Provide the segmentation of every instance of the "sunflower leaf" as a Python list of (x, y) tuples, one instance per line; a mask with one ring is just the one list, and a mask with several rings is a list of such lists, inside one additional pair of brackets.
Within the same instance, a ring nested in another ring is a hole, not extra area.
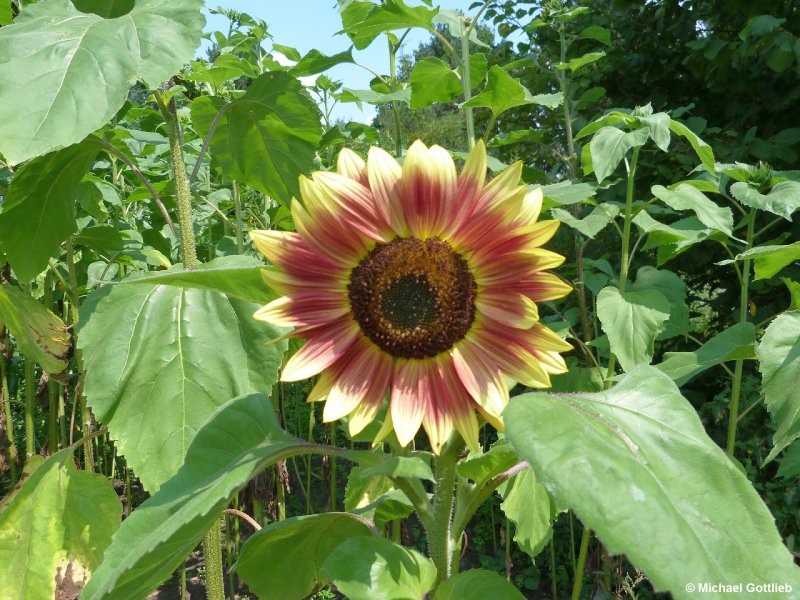
[(508, 581), (503, 577), (492, 571), (477, 569), (462, 572), (443, 582), (438, 586), (434, 593), (433, 600), (484, 600), (488, 598), (495, 600), (524, 600), (524, 596)]
[(281, 429), (269, 399), (262, 394), (251, 394), (230, 400), (222, 406), (200, 427), (187, 452), (185, 462), (178, 472), (126, 519), (106, 551), (103, 560), (84, 590), (81, 599), (86, 600), (143, 598), (168, 577), (194, 548), (237, 491), (266, 466), (295, 455), (323, 451), (319, 446), (293, 437)]
[(292, 598), (305, 598), (312, 593), (316, 584), (327, 581), (321, 572), (321, 566), (336, 548), (347, 540), (363, 537), (372, 538), (372, 533), (368, 525), (361, 519), (349, 513), (334, 513), (336, 512), (295, 517), (272, 523), (251, 536), (243, 546), (235, 569), (254, 594), (262, 600), (282, 600)]
[(552, 535), (551, 521), (553, 512), (549, 495), (545, 487), (538, 482), (532, 470), (528, 467), (502, 484), (498, 489), (503, 500), (500, 506), (502, 511), (515, 525), (513, 538), (520, 548), (528, 554), (531, 558), (535, 558), (547, 543)]
[(512, 398), (503, 415), (507, 436), (522, 458), (530, 463), (539, 481), (547, 488), (558, 505), (570, 507), (612, 554), (623, 554), (648, 577), (657, 591), (670, 591), (676, 599), (692, 599), (686, 582), (718, 582), (723, 584), (772, 581), (785, 583), (798, 590), (800, 574), (775, 527), (774, 519), (747, 478), (706, 433), (696, 411), (667, 376), (650, 366), (640, 366), (630, 372), (612, 389), (594, 394), (525, 394)]
[(766, 329), (758, 348), (759, 368), (762, 374), (762, 386), (767, 407), (777, 427), (773, 440), (774, 446), (766, 460), (768, 462), (793, 441), (800, 437), (800, 396), (797, 389), (797, 383), (800, 379), (800, 311), (795, 310), (783, 313), (774, 319)]
[(274, 384), (286, 345), (286, 341), (274, 342), (284, 331), (251, 318), (260, 306), (214, 291), (151, 283), (106, 286), (91, 294), (81, 306), (77, 346), (82, 350), (85, 371), (84, 394), (97, 419), (107, 426), (120, 451), (140, 477), (145, 489), (152, 492), (177, 472), (197, 430), (219, 406), (232, 397), (268, 389)]
[(663, 328), (670, 315), (670, 305), (668, 300), (659, 290), (651, 289), (621, 293), (616, 287), (603, 288), (597, 298), (597, 315), (602, 325), (603, 330), (608, 336), (611, 350), (625, 371), (629, 371), (640, 363), (649, 363), (652, 358), (654, 341)]

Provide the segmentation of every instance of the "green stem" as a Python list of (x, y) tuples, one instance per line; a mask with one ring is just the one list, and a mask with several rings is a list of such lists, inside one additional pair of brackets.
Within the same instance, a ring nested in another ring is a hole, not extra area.
[(243, 254), (244, 252), (242, 209), (239, 181), (233, 181), (233, 196), (235, 216), (235, 224), (236, 232), (235, 230), (237, 245), (237, 254)]
[(440, 455), (434, 458), (434, 489), (431, 504), (431, 511), (430, 520), (422, 521), (425, 526), (428, 539), (429, 554), (437, 569), (437, 585), (455, 575), (458, 569), (459, 545), (453, 537), (453, 529), (452, 525), (455, 493), (455, 484), (458, 456), (464, 445), (460, 437), (454, 437), (445, 446)]
[(25, 422), (26, 444), (26, 460), (35, 454), (35, 436), (34, 421), (35, 399), (35, 363), (32, 358), (25, 356), (24, 359), (25, 401)]
[[(48, 444), (51, 454), (58, 450), (58, 383), (52, 379), (48, 379)], [(52, 295), (53, 275), (49, 270), (45, 277), (44, 294), (43, 300), (45, 307), (49, 310), (53, 310), (53, 299)]]
[[(461, 51), (462, 73), (462, 85), (465, 103), (471, 99), (471, 91), (472, 87), (471, 82), (469, 36), (472, 30), (473, 23), (470, 27), (465, 29), (462, 24)], [(467, 107), (464, 109), (468, 143), (468, 147), (471, 151), (475, 144), (475, 135), (473, 111), (473, 107)]]
[(219, 517), (205, 535), (203, 542), (203, 548), (206, 570), (205, 575), (207, 596), (208, 600), (225, 600), (223, 576), (221, 533), (221, 520)]
[[(733, 457), (736, 436), (743, 370), (744, 359), (738, 359), (735, 363), (733, 384), (732, 385), (726, 453), (729, 457)], [(751, 259), (743, 260), (742, 273), (742, 282), (740, 290), (740, 302), (739, 323), (747, 322)], [(749, 250), (752, 246), (754, 237), (755, 215), (755, 209), (752, 209), (748, 216), (746, 244)]]
[[(14, 439), (10, 397), (7, 374), (6, 356), (3, 351), (0, 355), (0, 376), (2, 388), (2, 398), (0, 398), (5, 412), (6, 434), (8, 445), (8, 455), (10, 466), (11, 482), (12, 486), (16, 484), (17, 478), (17, 462), (18, 458)], [(8, 338), (6, 337), (3, 343), (8, 344)]]
[(557, 600), (558, 596), (557, 583), (556, 571), (555, 552), (555, 548), (554, 537), (552, 534), (549, 541), (550, 559), (550, 566), (551, 588), (551, 593), (553, 600)]
[(173, 98), (167, 107), (159, 90), (155, 90), (154, 95), (164, 117), (168, 128), (169, 140), (179, 220), (181, 248), (181, 255), (184, 267), (188, 270), (196, 268), (198, 263), (193, 225), (190, 184), (186, 171), (181, 139), (181, 135)]
[[(337, 460), (335, 454), (330, 457), (329, 493), (330, 503), (330, 508), (331, 512), (335, 512), (337, 510), (336, 506), (337, 478)], [(332, 446), (336, 446), (336, 422), (330, 423), (330, 437)]]
[[(621, 246), (621, 258), (619, 284), (619, 289), (620, 295), (624, 293), (626, 288), (629, 269), (630, 239), (632, 220), (632, 207), (634, 192), (634, 188), (635, 174), (639, 156), (640, 146), (634, 148), (631, 160), (628, 169), (628, 174), (626, 196), (626, 204), (624, 216), (624, 222)], [(615, 374), (616, 356), (612, 354), (610, 358), (607, 373), (607, 379)]]
[[(398, 105), (396, 101), (392, 101), (391, 104), (395, 128), (395, 152), (397, 157), (400, 157), (402, 153), (402, 136)], [(392, 43), (391, 38), (388, 39), (389, 47), (390, 73), (390, 90), (394, 93), (396, 85), (396, 53), (398, 48)]]
[(574, 578), (571, 600), (579, 600), (583, 583), (583, 576), (585, 568), (585, 564), (588, 551), (588, 547), (591, 535), (591, 531), (588, 527), (584, 527), (583, 533), (581, 539), (578, 560)]

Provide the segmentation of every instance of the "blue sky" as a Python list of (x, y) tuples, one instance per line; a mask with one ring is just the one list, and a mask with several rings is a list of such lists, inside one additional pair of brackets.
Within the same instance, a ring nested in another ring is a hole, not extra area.
[[(296, 47), (302, 55), (313, 48), (327, 54), (332, 54), (347, 50), (351, 43), (345, 35), (335, 35), (341, 28), (341, 22), (336, 7), (336, 0), (207, 0), (207, 7), (212, 8), (219, 6), (247, 13), (268, 23), (270, 33), (276, 43)], [(325, 73), (329, 77), (343, 82), (345, 87), (356, 89), (366, 89), (373, 76), (365, 70), (353, 65), (340, 65)], [(358, 62), (380, 73), (388, 72), (388, 52), (385, 42), (380, 38), (364, 51), (354, 51), (354, 56)], [(371, 106), (366, 104), (362, 113), (355, 104), (338, 105), (334, 112), (334, 117), (368, 122), (375, 113)], [(407, 37), (401, 52), (410, 54), (420, 42), (429, 38), (429, 34), (422, 30), (414, 30)], [(210, 14), (206, 11), (208, 22), (206, 31), (220, 30), (227, 31), (228, 23), (224, 16)], [(438, 5), (443, 9), (459, 9), (466, 14), (473, 0), (442, 0)], [(418, 0), (407, 0), (408, 5), (422, 5)]]

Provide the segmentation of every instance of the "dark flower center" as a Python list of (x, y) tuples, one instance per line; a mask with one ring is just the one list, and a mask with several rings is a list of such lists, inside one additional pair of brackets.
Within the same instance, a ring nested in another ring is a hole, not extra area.
[(477, 286), (464, 258), (453, 250), (449, 244), (437, 238), (423, 240), (412, 237), (396, 239), (386, 244), (378, 244), (351, 272), (348, 293), (353, 315), (365, 335), (384, 351), (396, 357), (421, 359), (431, 357), (449, 349), (466, 335), (474, 321)]

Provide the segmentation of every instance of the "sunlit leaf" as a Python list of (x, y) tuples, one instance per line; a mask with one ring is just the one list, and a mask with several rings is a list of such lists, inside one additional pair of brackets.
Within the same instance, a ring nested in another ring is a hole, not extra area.
[(543, 94), (535, 96), (515, 78), (509, 75), (502, 67), (495, 65), (488, 70), (488, 81), (483, 91), (464, 103), (461, 107), (485, 107), (490, 108), (495, 117), (512, 108), (528, 104), (540, 104), (552, 108), (557, 107), (563, 100), (562, 93), (552, 94)]
[(646, 128), (636, 129), (627, 133), (615, 127), (602, 127), (593, 136), (589, 146), (591, 159), (591, 165), (599, 183), (611, 175), (630, 149), (636, 146), (641, 146), (647, 141), (649, 134)]
[[(772, 277), (778, 273), (786, 266), (796, 261), (800, 260), (800, 242), (796, 242), (789, 245), (760, 246), (752, 248), (741, 253), (736, 256), (735, 260), (752, 259), (755, 265), (755, 275), (754, 279), (767, 279)], [(716, 264), (728, 264), (734, 262), (734, 260), (724, 260)]]
[(654, 289), (648, 289), (621, 294), (616, 287), (605, 287), (597, 297), (597, 315), (602, 325), (603, 330), (608, 336), (612, 351), (625, 371), (629, 371), (638, 364), (649, 363), (653, 355), (653, 345), (657, 335), (661, 332), (670, 314), (669, 301), (662, 293)]
[(517, 545), (532, 558), (536, 557), (552, 536), (551, 520), (553, 512), (549, 495), (545, 487), (538, 482), (532, 470), (528, 468), (515, 475), (502, 485), (498, 490), (502, 497), (501, 510), (515, 525), (513, 538)]
[(656, 185), (651, 188), (652, 193), (670, 207), (676, 210), (692, 210), (701, 222), (709, 228), (721, 231), (728, 236), (732, 236), (733, 218), (731, 209), (719, 206), (705, 196), (701, 191), (690, 185), (683, 183), (672, 189), (668, 189), (660, 185)]
[(120, 452), (139, 476), (145, 489), (152, 492), (177, 472), (197, 430), (219, 406), (236, 396), (271, 389), (287, 343), (274, 341), (283, 331), (251, 318), (253, 313), (261, 306), (213, 291), (143, 283), (136, 285), (106, 286), (91, 294), (81, 306), (78, 347), (82, 349), (85, 375), (83, 392), (97, 419), (107, 427)]
[(565, 224), (577, 230), (590, 239), (593, 238), (618, 216), (620, 210), (617, 205), (604, 203), (594, 207), (592, 211), (582, 219), (578, 219), (574, 217), (567, 211), (560, 209), (551, 209), (551, 214), (557, 219), (561, 221)]
[(430, 9), (423, 6), (410, 7), (401, 0), (385, 0), (379, 5), (372, 5), (368, 3), (353, 2), (342, 12), (343, 30), (350, 38), (357, 49), (361, 50), (369, 46), (376, 37), (383, 32), (416, 27), (430, 30), (434, 30), (433, 19), (437, 14), (439, 9)]
[(456, 74), (446, 62), (434, 57), (430, 57), (416, 62), (410, 77), (411, 95), (410, 108), (420, 108), (438, 102), (449, 102), (458, 94), (462, 92), (461, 82)]
[(792, 215), (800, 206), (800, 182), (792, 181), (785, 181), (777, 184), (766, 194), (761, 193), (749, 184), (744, 182), (734, 183), (731, 187), (731, 192), (735, 198), (747, 206), (772, 213), (790, 221), (792, 220)]
[(669, 127), (672, 132), (686, 139), (690, 144), (701, 161), (703, 165), (709, 172), (714, 173), (715, 162), (712, 148), (696, 134), (684, 124), (671, 119)]
[(767, 407), (777, 428), (773, 438), (773, 448), (766, 460), (770, 461), (784, 448), (800, 436), (800, 394), (797, 389), (800, 378), (800, 311), (789, 311), (777, 316), (767, 328), (758, 347), (759, 367), (762, 374), (762, 387)]
[(64, 597), (56, 589), (73, 590), (75, 585), (81, 585), (100, 564), (105, 549), (111, 542), (111, 536), (120, 524), (122, 508), (119, 498), (105, 476), (76, 468), (71, 447), (63, 449), (42, 462), (25, 480), (21, 488), (0, 504), (0, 600), (35, 600)]
[(662, 293), (669, 303), (670, 318), (665, 322), (662, 332), (657, 336), (657, 340), (667, 339), (688, 333), (692, 329), (689, 320), (689, 309), (686, 303), (686, 285), (683, 279), (673, 272), (665, 269), (658, 269), (648, 266), (644, 266), (637, 271), (636, 279), (630, 286), (629, 291), (639, 291), (654, 289)]
[(199, 45), (205, 20), (201, 12), (202, 0), (137, 0), (130, 12), (117, 18), (106, 18), (96, 14), (80, 12), (69, 0), (50, 0), (27, 5), (13, 24), (0, 28), (0, 81), (15, 83), (0, 87), (0, 150), (12, 164), (76, 143), (107, 122), (122, 107), (132, 84), (138, 77), (155, 86), (168, 79), (190, 58)]
[(560, 506), (570, 507), (612, 554), (624, 553), (628, 560), (644, 572), (657, 591), (670, 591), (675, 599), (694, 598), (686, 583), (709, 582), (734, 585), (743, 582), (777, 581), (799, 589), (800, 574), (775, 527), (774, 518), (744, 474), (707, 435), (694, 408), (681, 395), (673, 381), (653, 367), (641, 366), (630, 372), (612, 389), (594, 394), (526, 394), (514, 397), (503, 414), (507, 436)]
[(297, 77), (314, 75), (320, 73), (340, 64), (353, 63), (352, 49), (329, 56), (326, 55), (315, 49), (311, 49), (306, 55), (299, 59), (297, 63), (289, 69), (289, 73)]
[(203, 95), (192, 102), (191, 113), (194, 126), (205, 137), (208, 133), (214, 120), (219, 117), (210, 142), (212, 160), (224, 170), (227, 176), (245, 183), (262, 192), (285, 202), (299, 195), (298, 176), (310, 170), (322, 134), (318, 108), (299, 82), (285, 72), (268, 72), (254, 80), (244, 95), (227, 104), (221, 104), (218, 98)]
[(197, 544), (228, 503), (233, 495), (266, 466), (295, 455), (321, 451), (316, 445), (293, 437), (281, 429), (269, 398), (261, 394), (251, 394), (227, 402), (201, 427), (192, 441), (184, 464), (178, 472), (126, 519), (106, 551), (101, 565), (90, 580), (81, 597), (86, 600), (143, 598), (171, 575)]

